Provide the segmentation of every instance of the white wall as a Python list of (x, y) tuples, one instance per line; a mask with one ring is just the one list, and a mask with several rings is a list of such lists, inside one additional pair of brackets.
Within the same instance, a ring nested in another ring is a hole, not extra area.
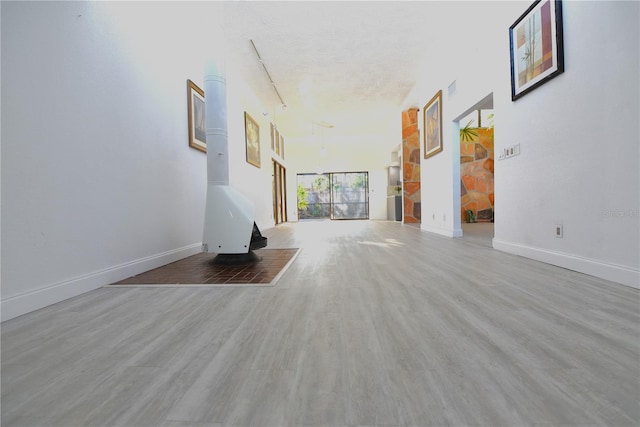
[(299, 140), (291, 139), (291, 143), (286, 147), (286, 156), (289, 166), (287, 170), (288, 210), (288, 215), (290, 222), (297, 218), (297, 189), (296, 175), (300, 173), (341, 172), (369, 172), (369, 218), (375, 220), (387, 220), (386, 198), (387, 194), (387, 167), (391, 160), (391, 152), (401, 141), (401, 117), (399, 113), (396, 120), (390, 120), (390, 131), (384, 135), (346, 136), (334, 136), (329, 133), (324, 142), (325, 152), (321, 154), (322, 142), (316, 138), (315, 142), (307, 140)]
[[(202, 86), (206, 51), (206, 16), (211, 3), (143, 2), (2, 2), (2, 304), (2, 319), (5, 320), (201, 251), (206, 183), (206, 155), (187, 146), (186, 79)], [(244, 110), (260, 120), (260, 106), (244, 91), (240, 101), (230, 102), (230, 154), (239, 167), (232, 166), (231, 182), (253, 198), (261, 215), (257, 222), (264, 227), (272, 226), (270, 165), (265, 154), (268, 144), (268, 124), (260, 121), (264, 169), (259, 170), (244, 161)], [(230, 78), (229, 98), (239, 93), (242, 83)]]
[[(228, 138), (230, 169), (230, 185), (242, 193), (255, 204), (255, 221), (261, 231), (274, 226), (272, 191), (272, 157), (270, 145), (270, 116), (262, 115), (269, 109), (246, 87), (248, 87), (239, 77), (240, 73), (235, 71), (232, 64), (228, 64), (227, 70), (228, 108)], [(245, 133), (245, 111), (258, 123), (260, 132), (260, 143), (261, 167), (259, 168), (246, 161)], [(286, 167), (287, 163), (280, 160), (281, 164)]]
[[(465, 3), (469, 16), (452, 27), (443, 22), (439, 32), (442, 43), (424, 56), (428, 58), (423, 79), (406, 99), (403, 107), (420, 106), (420, 130), (424, 129), (421, 118), (423, 105), (439, 90), (443, 90), (443, 152), (422, 161), (422, 230), (450, 236), (460, 235), (459, 188), (459, 139), (455, 122), (465, 111), (487, 96), (493, 94), (495, 117), (495, 152), (518, 142), (521, 146), (521, 156), (495, 162), (496, 217), (494, 247), (637, 287), (639, 279), (639, 166), (638, 93), (639, 15), (637, 2), (564, 2), (565, 72), (517, 101), (511, 102), (508, 28), (529, 5), (521, 2)], [(553, 236), (556, 222), (564, 226), (564, 239)], [(447, 95), (447, 88), (455, 79), (457, 91), (450, 99)], [(483, 39), (476, 50), (474, 42), (480, 35)]]
[[(549, 82), (513, 103), (508, 98), (508, 85), (501, 87), (501, 96), (496, 98), (496, 153), (506, 144), (520, 143), (522, 155), (497, 162), (495, 178), (497, 208), (494, 246), (499, 249), (520, 254), (637, 287), (639, 283), (640, 251), (639, 247), (640, 225), (639, 99), (640, 7), (639, 2), (563, 2), (564, 28), (565, 72)], [(555, 237), (555, 224), (563, 224), (564, 238)], [(503, 68), (508, 66), (508, 57), (501, 62)]]
[[(1, 129), (3, 129), (2, 124), (2, 112), (3, 106), (1, 101), (0, 103), (0, 177), (2, 176), (2, 140)], [(2, 199), (2, 184), (1, 186), (2, 179), (0, 178), (0, 236), (2, 235)], [(2, 257), (2, 246), (0, 243), (0, 301), (2, 296), (1, 286), (2, 280), (2, 264), (3, 266)], [(0, 99), (2, 99), (2, 68), (0, 65)], [(0, 52), (2, 48), (2, 29), (0, 24)], [(0, 3), (0, 23), (2, 22), (2, 8)], [(0, 317), (1, 315), (1, 304), (0, 306)], [(0, 242), (2, 240), (1, 237), (0, 238)]]

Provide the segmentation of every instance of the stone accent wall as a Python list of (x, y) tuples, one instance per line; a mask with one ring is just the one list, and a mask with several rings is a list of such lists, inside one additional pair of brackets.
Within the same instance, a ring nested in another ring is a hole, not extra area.
[(403, 178), (403, 192), (404, 209), (403, 211), (404, 223), (421, 223), (421, 181), (420, 164), (421, 160), (420, 137), (420, 132), (418, 128), (418, 108), (412, 108), (402, 113), (402, 132), (403, 140), (402, 144)]
[(478, 135), (470, 141), (461, 141), (460, 153), (461, 197), (461, 217), (463, 222), (468, 222), (468, 210), (472, 211), (477, 222), (489, 222), (493, 219), (494, 207), (494, 148), (493, 129), (476, 128)]

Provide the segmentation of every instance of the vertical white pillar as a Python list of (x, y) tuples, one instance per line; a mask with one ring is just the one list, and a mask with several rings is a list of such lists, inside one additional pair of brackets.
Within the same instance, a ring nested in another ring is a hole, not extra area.
[(205, 108), (205, 120), (207, 151), (207, 171), (208, 185), (229, 185), (228, 139), (227, 122), (227, 104), (225, 58), (224, 15), (224, 3), (220, 2), (210, 24), (209, 33), (211, 42), (204, 53), (207, 57), (204, 78)]
[(207, 148), (207, 171), (208, 185), (229, 185), (229, 179), (227, 112), (226, 81), (223, 58), (218, 60), (212, 60), (207, 64), (204, 79), (205, 105), (205, 120)]

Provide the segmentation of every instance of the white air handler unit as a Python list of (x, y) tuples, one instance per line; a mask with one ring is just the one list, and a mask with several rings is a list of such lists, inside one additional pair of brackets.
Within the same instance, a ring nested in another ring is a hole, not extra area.
[(207, 157), (207, 189), (203, 239), (203, 248), (205, 252), (218, 253), (213, 262), (224, 264), (236, 264), (254, 261), (258, 258), (251, 250), (267, 246), (267, 239), (261, 235), (254, 219), (254, 208), (252, 203), (238, 191), (229, 186), (229, 171), (227, 121), (226, 82), (224, 65), (222, 61), (208, 63), (204, 78)]

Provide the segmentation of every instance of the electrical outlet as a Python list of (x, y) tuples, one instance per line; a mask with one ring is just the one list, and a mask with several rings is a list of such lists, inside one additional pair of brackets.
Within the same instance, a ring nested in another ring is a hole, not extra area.
[(556, 224), (555, 227), (555, 234), (556, 238), (563, 238), (563, 228), (562, 224)]

